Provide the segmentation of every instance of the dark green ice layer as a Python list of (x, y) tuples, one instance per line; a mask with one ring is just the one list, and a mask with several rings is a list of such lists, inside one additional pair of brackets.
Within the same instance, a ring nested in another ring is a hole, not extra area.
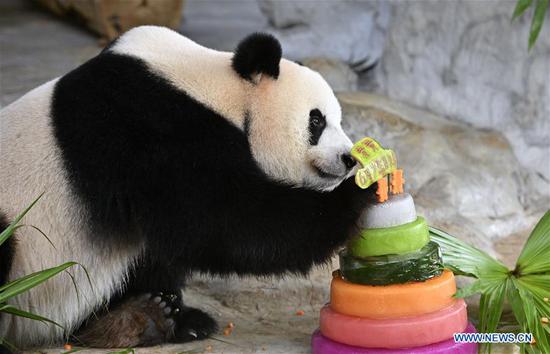
[(362, 258), (351, 256), (346, 249), (339, 254), (340, 262), (340, 269), (344, 279), (353, 283), (368, 285), (386, 285), (403, 283), (426, 280), (441, 274), (443, 270), (443, 264), (439, 247), (437, 243), (430, 241), (428, 244), (419, 250), (404, 254), (367, 257)]

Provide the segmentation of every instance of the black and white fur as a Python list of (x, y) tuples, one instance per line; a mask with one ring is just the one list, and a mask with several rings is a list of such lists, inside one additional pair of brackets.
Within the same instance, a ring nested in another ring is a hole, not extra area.
[[(0, 249), (0, 280), (6, 281), (71, 260), (79, 261), (91, 276), (92, 289), (82, 268), (72, 270), (79, 291), (77, 295), (70, 277), (64, 273), (13, 300), (14, 305), (57, 321), (86, 345), (119, 347), (145, 345), (169, 341), (184, 341), (209, 336), (217, 327), (207, 313), (184, 306), (179, 291), (191, 273), (258, 275), (292, 273), (305, 274), (313, 265), (324, 263), (352, 232), (366, 196), (348, 179), (354, 164), (348, 154), (352, 144), (340, 127), (341, 109), (331, 89), (318, 73), (282, 58), (279, 42), (269, 35), (255, 34), (241, 42), (234, 54), (209, 50), (166, 28), (147, 26), (131, 30), (96, 57), (66, 75), (42, 85), (0, 112), (0, 212), (9, 221), (43, 191), (44, 196), (25, 218), (23, 223), (37, 226), (49, 236), (56, 248), (31, 228), (19, 228), (14, 239)], [(56, 327), (21, 318), (1, 316), (0, 333), (17, 346), (27, 347), (60, 342), (67, 333)]]

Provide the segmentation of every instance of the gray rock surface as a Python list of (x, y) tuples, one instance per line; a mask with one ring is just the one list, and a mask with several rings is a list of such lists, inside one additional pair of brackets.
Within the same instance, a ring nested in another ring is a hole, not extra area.
[(451, 2), (430, 1), (410, 2), (393, 2), (391, 23), (388, 30), (385, 50), (377, 72), (378, 91), (389, 96), (478, 127), (495, 129), (503, 133), (509, 140), (519, 161), (532, 172), (527, 177), (541, 194), (550, 196), (550, 13), (547, 14), (546, 21), (535, 48), (528, 54), (527, 42), (531, 16), (531, 11), (517, 21), (511, 22), (515, 1), (470, 1), (460, 0)]
[(282, 43), (286, 55), (291, 58), (300, 60), (309, 57), (324, 57), (332, 59), (336, 59), (349, 64), (359, 70), (364, 69), (374, 64), (381, 56), (383, 49), (386, 29), (389, 19), (389, 7), (387, 3), (382, 1), (297, 1), (258, 0), (262, 13), (267, 17), (269, 25), (266, 30), (276, 35)]
[(237, 42), (249, 33), (257, 31), (267, 31), (277, 36), (282, 44), (285, 57), (301, 61), (308, 58), (327, 58), (349, 64), (360, 70), (367, 68), (376, 62), (382, 54), (386, 28), (389, 22), (390, 8), (389, 4), (383, 1), (282, 1), (266, 0), (250, 1), (234, 0), (223, 2), (228, 6), (215, 6), (213, 2), (189, 0), (185, 8), (181, 32), (205, 45), (222, 50), (232, 50)]
[(305, 58), (301, 60), (302, 64), (320, 73), (335, 92), (349, 91), (353, 91), (357, 90), (358, 82), (358, 75), (345, 63), (337, 60), (324, 58)]
[(249, 34), (255, 32), (260, 31), (268, 26), (266, 17), (262, 15), (257, 2), (248, 0), (226, 0), (222, 1), (186, 0), (180, 32), (197, 42), (203, 45), (220, 50), (233, 51), (239, 41)]

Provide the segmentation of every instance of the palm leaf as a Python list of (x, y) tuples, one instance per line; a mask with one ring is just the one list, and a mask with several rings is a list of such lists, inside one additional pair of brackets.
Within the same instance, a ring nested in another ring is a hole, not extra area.
[[(479, 330), (483, 333), (495, 333), (501, 317), (506, 293), (506, 281), (500, 283), (496, 282), (492, 283), (490, 287), (482, 293), (480, 298), (479, 319)], [(481, 346), (481, 352), (490, 353), (491, 347), (491, 343), (486, 344)]]
[[(457, 291), (456, 297), (466, 297), (480, 292), (479, 331), (485, 333), (497, 332), (503, 309), (503, 304), (507, 301), (511, 307), (520, 329), (524, 333), (532, 333), (537, 344), (520, 344), (521, 353), (550, 353), (550, 327), (541, 321), (542, 317), (550, 318), (550, 257), (550, 210), (543, 217), (536, 226), (526, 243), (521, 253), (514, 271), (510, 271), (501, 263), (494, 259), (484, 252), (466, 244), (443, 231), (434, 228), (430, 229), (432, 239), (441, 246), (444, 263), (457, 274), (478, 278), (474, 283)], [(487, 353), (491, 352), (491, 344), (481, 345), (480, 352)]]
[(518, 292), (521, 299), (523, 308), (525, 312), (525, 322), (528, 332), (532, 333), (536, 341), (536, 348), (543, 353), (550, 353), (550, 343), (548, 334), (541, 321), (541, 314), (540, 309), (535, 302), (533, 296), (527, 288), (519, 282), (516, 282), (516, 287), (518, 288)]
[(550, 211), (545, 213), (545, 214), (537, 224), (528, 239), (518, 259), (516, 267), (516, 272), (521, 275), (526, 274), (533, 274), (546, 272), (550, 272)]
[(452, 270), (455, 274), (468, 276), (478, 278), (482, 277), (489, 278), (497, 278), (504, 279), (509, 271), (504, 265), (490, 256), (485, 252), (473, 247), (443, 231), (430, 226), (430, 233), (431, 239), (439, 244), (442, 251), (442, 255), (445, 266)]

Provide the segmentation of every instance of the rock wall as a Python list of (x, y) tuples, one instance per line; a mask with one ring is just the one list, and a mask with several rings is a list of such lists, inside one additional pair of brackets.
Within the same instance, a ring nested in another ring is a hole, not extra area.
[(454, 122), (420, 109), (381, 96), (363, 93), (344, 93), (338, 95), (344, 114), (343, 127), (354, 141), (364, 136), (375, 136), (383, 146), (388, 146), (395, 150), (399, 164), (405, 171), (406, 187), (413, 196), (420, 214), (426, 216), (431, 225), (442, 228), (470, 243), (491, 251), (493, 240), (530, 228), (540, 214), (540, 210), (526, 209), (522, 203), (525, 185), (522, 177), (525, 173), (514, 154), (509, 142), (499, 132), (477, 129), (460, 122)]
[(460, 1), (440, 1), (392, 2), (392, 17), (387, 34), (385, 50), (376, 73), (377, 91), (390, 97), (410, 103), (456, 120), (463, 121), (476, 127), (496, 129), (504, 134), (510, 142), (519, 161), (533, 173), (524, 176), (537, 193), (550, 197), (550, 12), (535, 47), (529, 54), (526, 47), (532, 13), (527, 11), (527, 17), (512, 22), (511, 17), (516, 1)]
[(384, 45), (384, 35), (389, 19), (389, 4), (382, 1), (355, 1), (351, 0), (329, 1), (293, 1), (257, 0), (261, 10), (268, 20), (268, 26), (264, 29), (276, 35), (281, 42), (286, 57), (302, 60), (306, 58), (321, 57), (343, 61), (360, 71), (373, 65), (380, 59)]

